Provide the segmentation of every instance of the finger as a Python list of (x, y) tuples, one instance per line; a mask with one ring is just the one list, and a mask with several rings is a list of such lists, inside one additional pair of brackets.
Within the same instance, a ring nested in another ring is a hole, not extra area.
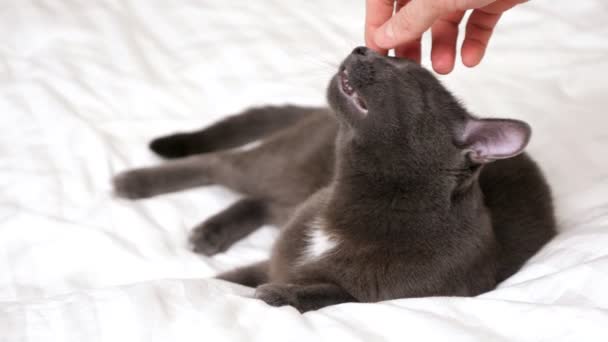
[(396, 2), (395, 9), (394, 13), (396, 13), (400, 11), (410, 0), (397, 0)]
[(375, 42), (373, 38), (377, 29), (390, 19), (393, 13), (394, 4), (394, 0), (366, 0), (366, 7), (365, 30), (365, 38), (366, 46), (382, 54), (386, 54), (387, 50), (379, 47)]
[(495, 14), (499, 14), (504, 12), (510, 9), (519, 4), (521, 4), (530, 1), (528, 0), (500, 0), (491, 3), (479, 9), (483, 9), (485, 12)]
[(413, 41), (400, 45), (395, 48), (395, 57), (406, 58), (414, 61), (417, 63), (421, 63), (421, 38), (418, 38)]
[(484, 55), (490, 38), (497, 23), (500, 18), (501, 14), (488, 13), (481, 9), (473, 11), (467, 22), (466, 29), (465, 38), (463, 42), (461, 53), (463, 64), (468, 67), (472, 67), (478, 65)]
[(422, 36), (422, 35), (445, 10), (445, 6), (443, 2), (439, 2), (424, 0), (411, 0), (398, 12), (389, 20), (376, 30), (373, 38), (376, 44), (382, 48), (389, 49), (415, 40)]
[[(420, 64), (421, 56), (421, 37), (419, 37), (415, 40), (395, 47), (395, 57), (406, 58), (412, 60)], [(398, 0), (395, 9), (395, 13), (397, 13), (411, 0)]]
[(449, 73), (453, 70), (456, 53), (456, 46), (458, 34), (458, 26), (464, 15), (465, 11), (457, 11), (441, 17), (433, 25), (431, 29), (432, 35), (432, 40), (431, 59), (434, 70), (440, 74), (445, 74)]

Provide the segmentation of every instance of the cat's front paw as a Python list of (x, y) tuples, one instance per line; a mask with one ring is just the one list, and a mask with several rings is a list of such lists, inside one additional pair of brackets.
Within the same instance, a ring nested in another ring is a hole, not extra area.
[(152, 192), (151, 180), (148, 174), (142, 170), (134, 170), (130, 171), (125, 171), (114, 176), (112, 181), (115, 195), (122, 198), (131, 199), (140, 199), (150, 197), (154, 195)]
[(228, 249), (234, 242), (230, 235), (226, 231), (227, 229), (231, 229), (220, 222), (207, 221), (199, 225), (193, 230), (189, 240), (192, 250), (196, 253), (202, 254), (207, 256), (211, 256), (224, 251)]
[(257, 287), (254, 294), (255, 298), (262, 300), (269, 305), (277, 307), (289, 305), (301, 311), (299, 308), (299, 303), (297, 297), (294, 293), (290, 288), (290, 285), (284, 285), (268, 283), (269, 284), (264, 284)]

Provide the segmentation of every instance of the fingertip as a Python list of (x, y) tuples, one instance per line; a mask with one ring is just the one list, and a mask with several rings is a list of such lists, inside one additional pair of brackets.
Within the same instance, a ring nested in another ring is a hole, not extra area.
[(388, 51), (387, 49), (383, 49), (379, 48), (380, 49), (371, 49), (377, 52), (379, 54), (383, 56), (384, 56), (388, 55)]
[(432, 37), (431, 58), (434, 71), (440, 74), (447, 74), (453, 71), (455, 65), (457, 40), (459, 31), (458, 26), (462, 19), (465, 11), (451, 13), (451, 14), (442, 17), (431, 28)]
[(453, 71), (454, 67), (454, 62), (446, 58), (438, 58), (440, 59), (432, 60), (432, 66), (434, 71), (439, 74), (444, 75), (448, 74)]
[(376, 44), (375, 43), (371, 37), (371, 35), (366, 34), (365, 39), (365, 43), (367, 47), (376, 52), (382, 55), (387, 55), (388, 51), (387, 49), (384, 49), (380, 47)]
[(468, 59), (463, 58), (463, 65), (464, 65), (469, 68), (473, 68), (477, 66), (478, 65), (480, 61), (478, 61), (471, 59), (466, 60)]
[(387, 49), (377, 48), (373, 48), (369, 46), (366, 46), (369, 48), (379, 54), (383, 56), (384, 56), (388, 55), (388, 51)]
[(375, 31), (373, 35), (373, 41), (375, 45), (382, 49), (389, 49), (394, 48), (394, 34), (392, 30), (392, 26), (389, 21)]
[(445, 43), (440, 43), (434, 40), (434, 44), (431, 51), (431, 59), (433, 70), (439, 74), (448, 74), (454, 69), (455, 59), (455, 42), (451, 44)]
[(365, 37), (367, 46), (377, 51), (382, 49), (386, 50), (391, 48), (378, 43), (376, 36), (380, 36), (379, 32), (383, 30), (387, 22), (389, 21), (393, 14), (394, 5), (393, 1), (381, 0), (367, 0), (366, 3), (365, 30)]
[(408, 59), (415, 62), (419, 64), (421, 63), (421, 55), (419, 51), (418, 52), (414, 51), (412, 51), (405, 52), (399, 51), (398, 53), (396, 49), (395, 57)]
[(462, 48), (461, 52), (461, 56), (463, 64), (467, 67), (471, 68), (477, 66), (481, 61), (485, 52), (484, 47), (480, 44), (473, 41), (465, 41)]
[(395, 56), (401, 58), (406, 58), (414, 61), (419, 64), (421, 61), (421, 43), (419, 38), (414, 41), (395, 47)]
[(490, 13), (486, 10), (478, 10), (473, 11), (468, 20), (466, 28), (466, 34), (462, 45), (461, 56), (463, 64), (468, 67), (473, 67), (478, 65), (484, 56), (486, 50), (492, 35), (493, 31), (501, 16), (501, 13)]

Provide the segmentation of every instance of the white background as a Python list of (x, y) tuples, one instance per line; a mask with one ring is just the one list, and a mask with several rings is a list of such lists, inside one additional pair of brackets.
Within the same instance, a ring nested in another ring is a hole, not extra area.
[(345, 304), (301, 315), (289, 307), (276, 309), (249, 298), (252, 290), (208, 279), (218, 271), (267, 257), (276, 229), (264, 228), (225, 253), (209, 259), (189, 252), (186, 241), (190, 228), (235, 200), (237, 195), (215, 186), (133, 203), (111, 197), (110, 176), (123, 169), (160, 163), (145, 147), (151, 138), (174, 131), (196, 129), (249, 106), (270, 103), (323, 104), (326, 83), (342, 58), (354, 47), (362, 43), (363, 1), (127, 0), (68, 1), (0, 0), (0, 341), (263, 340), (329, 339), (369, 341), (380, 339), (465, 340), (525, 340), (604, 341), (608, 339), (608, 45), (608, 6), (601, 0), (575, 1), (534, 1), (508, 12), (499, 24), (483, 64), (473, 70), (460, 66), (442, 81), (477, 115), (522, 118), (535, 129), (529, 150), (540, 163), (553, 187), (561, 234), (500, 288), (477, 298), (434, 298), (397, 300), (378, 304)]

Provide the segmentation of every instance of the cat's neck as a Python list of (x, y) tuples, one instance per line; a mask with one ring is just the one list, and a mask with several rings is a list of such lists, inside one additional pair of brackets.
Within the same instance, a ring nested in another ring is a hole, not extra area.
[(393, 240), (412, 239), (419, 235), (425, 237), (432, 236), (432, 233), (443, 234), (448, 230), (458, 229), (460, 225), (473, 225), (478, 218), (474, 214), (461, 217), (462, 212), (476, 213), (483, 204), (480, 196), (473, 195), (480, 190), (476, 182), (470, 194), (455, 199), (451, 192), (440, 182), (433, 181), (433, 177), (418, 175), (405, 175), (401, 178), (385, 179), (381, 176), (354, 171), (339, 159), (336, 163), (335, 176), (330, 186), (331, 193), (326, 203), (325, 218), (333, 230), (338, 234), (345, 234), (368, 241), (379, 240)]

